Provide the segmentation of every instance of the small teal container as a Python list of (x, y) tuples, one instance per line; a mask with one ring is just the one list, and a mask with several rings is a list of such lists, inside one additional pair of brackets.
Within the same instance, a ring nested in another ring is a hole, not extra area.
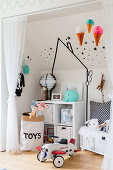
[(29, 74), (29, 66), (28, 65), (24, 65), (24, 74)]

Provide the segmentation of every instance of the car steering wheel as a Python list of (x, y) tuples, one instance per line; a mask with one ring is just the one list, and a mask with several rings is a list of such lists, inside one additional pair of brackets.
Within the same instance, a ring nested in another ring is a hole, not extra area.
[(60, 138), (57, 136), (51, 135), (47, 136), (52, 139), (52, 143), (54, 143), (53, 140), (55, 138)]

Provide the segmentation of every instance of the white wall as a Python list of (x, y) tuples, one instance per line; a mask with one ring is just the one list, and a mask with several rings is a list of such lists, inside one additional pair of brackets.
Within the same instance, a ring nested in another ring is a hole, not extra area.
[[(98, 45), (96, 52), (94, 49), (96, 44), (91, 42), (94, 40), (93, 33), (88, 34), (86, 30), (84, 39), (84, 43), (86, 40), (88, 44), (87, 46), (83, 43), (83, 47), (80, 47), (75, 31), (78, 25), (82, 25), (86, 26), (85, 21), (90, 18), (94, 19), (95, 23), (95, 26), (99, 25), (104, 28), (103, 11), (101, 10), (87, 12), (83, 10), (83, 13), (81, 12), (76, 13), (76, 14), (59, 17), (50, 18), (45, 20), (44, 19), (40, 20), (36, 20), (36, 17), (32, 17), (28, 20), (29, 22), (32, 18), (33, 19), (29, 26), (32, 27), (32, 31), (33, 33), (38, 32), (35, 34), (33, 34), (31, 38), (34, 43), (34, 47), (33, 48), (36, 52), (40, 58), (39, 59), (43, 69), (42, 74), (47, 70), (49, 70), (46, 72), (51, 72), (52, 63), (54, 56), (57, 38), (60, 37), (66, 44), (66, 40), (67, 36), (70, 36), (71, 38), (70, 42), (72, 43), (73, 49), (75, 53), (80, 59), (88, 68), (93, 70), (93, 79), (89, 87), (89, 101), (92, 100), (99, 102), (102, 102), (102, 99), (101, 92), (96, 89), (101, 79), (101, 73), (105, 74), (105, 84), (104, 89), (105, 101), (109, 101), (108, 95), (109, 91), (113, 88), (109, 80), (109, 78), (107, 68), (106, 56), (105, 49), (103, 49), (103, 45), (105, 47), (104, 34), (102, 36), (100, 40), (99, 47)], [(85, 71), (82, 71), (83, 68), (79, 63), (68, 51), (64, 46), (60, 43), (54, 72), (57, 79), (57, 82), (76, 82), (85, 81), (85, 77), (86, 75)], [(45, 62), (48, 56), (49, 59), (50, 46), (53, 50), (53, 54), (51, 51), (52, 60), (51, 58), (50, 62)], [(80, 53), (84, 52), (84, 56)], [(37, 46), (37, 51), (36, 49), (36, 44)], [(84, 94), (84, 99), (85, 97), (85, 92)], [(86, 48), (85, 52), (84, 48)], [(90, 56), (87, 55), (90, 54)], [(82, 7), (81, 10), (82, 12)], [(46, 51), (48, 50), (49, 52)]]
[[(78, 13), (71, 15), (64, 16), (60, 17), (55, 17), (48, 19), (44, 20), (36, 20), (36, 17), (31, 23), (28, 16), (28, 21), (29, 28), (32, 32), (30, 38), (32, 45), (32, 50), (35, 51), (35, 56), (36, 54), (44, 70), (51, 70), (56, 46), (57, 38), (59, 37), (65, 43), (67, 42), (66, 38), (69, 36), (71, 37), (70, 42), (72, 43), (73, 49), (75, 53), (84, 64), (90, 69), (104, 68), (107, 67), (106, 62), (106, 58), (105, 49), (103, 49), (103, 46), (105, 46), (104, 35), (104, 33), (101, 37), (99, 45), (97, 49), (98, 50), (94, 50), (95, 46), (93, 33), (87, 33), (87, 27), (86, 23), (87, 19), (91, 18), (95, 21), (95, 26), (99, 25), (104, 28), (103, 11), (101, 10), (97, 10), (97, 11)], [(73, 69), (77, 68), (78, 69), (82, 68), (79, 62), (75, 63), (75, 59), (67, 49), (60, 43), (59, 44), (59, 48), (56, 62), (55, 67), (55, 69), (59, 70), (64, 69), (64, 70), (68, 69)], [(85, 27), (86, 30), (82, 47), (79, 44), (79, 42), (76, 33), (76, 28), (81, 25)], [(50, 50), (50, 47), (52, 47), (52, 50)], [(84, 43), (87, 42), (87, 44)], [(82, 7), (81, 10), (82, 12)], [(83, 52), (84, 54), (81, 53)], [(49, 55), (50, 52), (50, 57)]]
[[(73, 50), (88, 68), (93, 70), (93, 79), (89, 87), (89, 101), (93, 100), (101, 102), (101, 93), (96, 88), (99, 83), (100, 83), (101, 73), (104, 73), (106, 82), (104, 87), (105, 101), (109, 100), (108, 96), (108, 92), (112, 89), (108, 76), (107, 69), (105, 49), (103, 51), (102, 46), (105, 46), (104, 39), (104, 34), (101, 38), (97, 51), (94, 51), (95, 44), (91, 42), (94, 40), (93, 33), (89, 34), (86, 32), (84, 40), (88, 42), (87, 47), (83, 42), (83, 46), (81, 48), (77, 38), (75, 32), (76, 27), (81, 24), (85, 25), (85, 21), (90, 18), (93, 18), (95, 22), (95, 25), (101, 25), (104, 29), (103, 15), (102, 11), (96, 11), (80, 13), (61, 17), (52, 17), (45, 20), (44, 17), (42, 20), (36, 19), (36, 16), (28, 18), (27, 32), (26, 35), (25, 53), (25, 57), (29, 55), (32, 60), (29, 64), (30, 68), (30, 74), (25, 76), (26, 86), (23, 90), (22, 96), (17, 98), (17, 104), (19, 119), (20, 123), (20, 116), (22, 113), (30, 110), (30, 104), (32, 99), (40, 99), (40, 92), (39, 79), (42, 73), (46, 71), (51, 72), (52, 62), (54, 57), (57, 37), (60, 37), (65, 43), (67, 36), (71, 36), (71, 42), (73, 46)], [(81, 82), (79, 81), (85, 82), (86, 73), (82, 70), (83, 68), (61, 44), (60, 45), (59, 50), (55, 67), (55, 75), (57, 79), (57, 82)], [(45, 61), (49, 56), (49, 48), (52, 47), (52, 54), (51, 52), (52, 59), (49, 63)], [(84, 47), (88, 49), (84, 52), (85, 60), (81, 53), (84, 49)], [(48, 51), (48, 52), (45, 52), (45, 47)], [(88, 55), (90, 49), (90, 57)], [(75, 48), (78, 47), (78, 50)], [(85, 99), (85, 93), (84, 96)]]

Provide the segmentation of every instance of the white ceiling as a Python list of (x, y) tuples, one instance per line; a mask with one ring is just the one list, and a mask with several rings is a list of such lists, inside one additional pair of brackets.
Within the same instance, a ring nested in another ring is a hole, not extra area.
[[(29, 55), (29, 50), (31, 55), (35, 55), (36, 61), (40, 63), (42, 70), (51, 70), (54, 57), (57, 39), (58, 37), (60, 38), (66, 43), (68, 40), (66, 40), (68, 36), (72, 39), (69, 40), (72, 44), (74, 53), (78, 56), (77, 57), (90, 69), (97, 68), (105, 68), (106, 66), (105, 50), (104, 48), (105, 44), (104, 39), (104, 33), (101, 38), (99, 45), (95, 51), (95, 46), (93, 34), (92, 31), (89, 35), (87, 32), (86, 20), (92, 18), (95, 22), (95, 26), (98, 25), (102, 26), (104, 30), (103, 12), (101, 9), (101, 5), (100, 3), (98, 4), (81, 6), (72, 8), (65, 10), (56, 11), (52, 13), (40, 15), (30, 16), (28, 17), (28, 21), (26, 37), (26, 44), (29, 45), (29, 48), (26, 52), (27, 55)], [(78, 69), (83, 68), (81, 65), (67, 49), (60, 43), (59, 46), (57, 58), (55, 66), (55, 69)], [(86, 27), (86, 31), (82, 48), (79, 44), (75, 31), (77, 26), (80, 26), (78, 25), (82, 25)]]

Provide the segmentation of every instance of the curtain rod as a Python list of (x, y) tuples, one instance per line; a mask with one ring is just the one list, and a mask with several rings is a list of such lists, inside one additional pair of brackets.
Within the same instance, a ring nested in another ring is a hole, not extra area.
[(20, 14), (7, 17), (3, 17), (2, 19), (4, 20), (10, 18), (22, 16), (29, 16), (34, 15), (41, 14), (49, 12), (57, 11), (63, 9), (67, 9), (73, 7), (85, 5), (92, 4), (98, 2), (96, 3), (104, 1), (102, 0), (93, 0), (91, 3), (91, 0), (88, 0), (88, 1), (75, 4), (70, 5), (66, 5), (62, 7), (60, 7), (49, 9), (45, 10), (47, 9), (40, 11), (36, 12), (35, 10), (35, 12), (31, 12), (24, 14)]

